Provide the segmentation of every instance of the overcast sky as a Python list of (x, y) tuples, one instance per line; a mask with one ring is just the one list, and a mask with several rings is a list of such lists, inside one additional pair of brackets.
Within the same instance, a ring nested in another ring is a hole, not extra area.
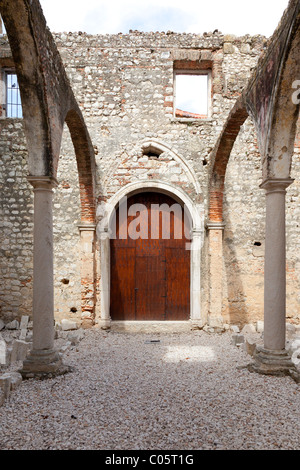
[(160, 31), (189, 32), (201, 34), (205, 32), (211, 32), (217, 29), (225, 34), (229, 33), (237, 35), (252, 34), (261, 34), (267, 37), (271, 36), (288, 4), (288, 0), (167, 0), (40, 0), (49, 27), (52, 32), (82, 31), (92, 34), (120, 33), (128, 33), (129, 29), (143, 31)]

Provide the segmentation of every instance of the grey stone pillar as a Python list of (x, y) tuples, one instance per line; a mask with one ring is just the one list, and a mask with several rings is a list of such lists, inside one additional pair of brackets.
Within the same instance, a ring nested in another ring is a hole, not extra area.
[(285, 326), (286, 324), (286, 247), (285, 224), (285, 202), (286, 188), (294, 181), (291, 179), (274, 179), (265, 180), (260, 187), (266, 190), (266, 217), (265, 240), (265, 263), (264, 286), (264, 347), (257, 349), (255, 356), (255, 364), (254, 369), (258, 372), (269, 374), (278, 375), (287, 374), (293, 371), (294, 366), (285, 348), (286, 336)]
[(33, 347), (30, 354), (23, 363), (23, 367), (21, 371), (23, 378), (52, 376), (65, 371), (59, 355), (54, 349), (54, 300), (53, 277), (53, 232), (52, 201), (53, 195), (52, 188), (56, 186), (58, 182), (53, 178), (44, 176), (44, 177), (35, 176), (27, 178), (34, 188), (34, 238), (33, 261)]

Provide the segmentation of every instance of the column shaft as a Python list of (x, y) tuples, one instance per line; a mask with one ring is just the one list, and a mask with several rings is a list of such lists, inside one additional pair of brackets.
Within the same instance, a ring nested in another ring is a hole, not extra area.
[(33, 262), (33, 349), (39, 350), (52, 349), (54, 342), (54, 301), (53, 278), (53, 227), (52, 204), (53, 195), (52, 190), (54, 185), (53, 180), (46, 179), (28, 179), (34, 186), (34, 239)]
[(34, 221), (33, 276), (33, 347), (28, 357), (24, 360), (22, 369), (20, 371), (24, 379), (33, 377), (42, 378), (50, 377), (67, 372), (69, 368), (63, 365), (60, 356), (54, 349), (54, 300), (53, 277), (53, 243), (52, 188), (58, 184), (55, 179), (47, 176), (41, 177), (37, 176), (28, 178), (29, 182), (34, 186)]
[(263, 185), (266, 190), (266, 219), (265, 242), (265, 271), (264, 294), (264, 348), (272, 350), (283, 350), (285, 346), (286, 302), (286, 246), (285, 223), (285, 188), (291, 183), (271, 180)]

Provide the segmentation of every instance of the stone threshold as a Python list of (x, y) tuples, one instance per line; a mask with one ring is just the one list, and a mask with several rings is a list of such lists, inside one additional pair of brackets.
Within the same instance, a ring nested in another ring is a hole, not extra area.
[(162, 332), (174, 332), (178, 333), (185, 332), (190, 332), (193, 326), (192, 322), (188, 320), (189, 321), (111, 321), (110, 326), (111, 331), (136, 332), (145, 333)]

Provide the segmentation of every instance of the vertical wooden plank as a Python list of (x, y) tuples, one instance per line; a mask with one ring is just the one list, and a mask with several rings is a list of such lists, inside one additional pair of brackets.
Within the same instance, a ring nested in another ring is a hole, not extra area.
[(135, 320), (135, 248), (124, 246), (116, 246), (113, 242), (111, 245), (111, 282), (110, 305), (110, 311), (112, 320)]
[(178, 246), (176, 247), (166, 247), (166, 264), (167, 268), (166, 273), (166, 320), (179, 321), (188, 320), (190, 316), (190, 273), (189, 252), (183, 247)]
[(162, 255), (158, 254), (153, 256), (136, 256), (136, 320), (144, 320), (161, 321), (165, 320), (166, 285), (165, 280), (165, 265)]

